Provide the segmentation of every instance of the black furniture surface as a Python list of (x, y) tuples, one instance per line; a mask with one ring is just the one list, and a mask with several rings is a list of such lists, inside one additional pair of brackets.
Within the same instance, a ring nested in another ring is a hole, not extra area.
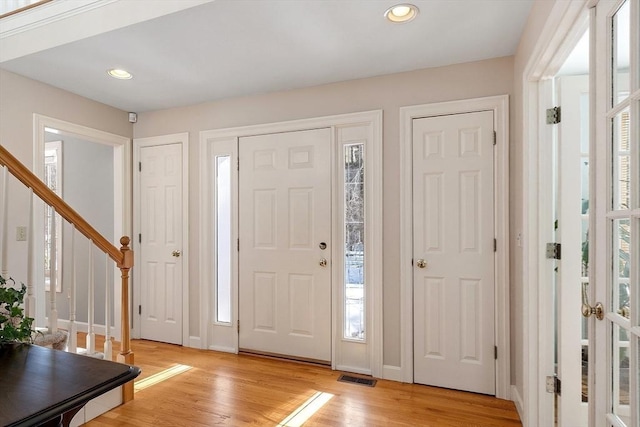
[(137, 367), (27, 344), (0, 344), (0, 426), (67, 426), (73, 417), (88, 401), (132, 380), (138, 376), (141, 370)]

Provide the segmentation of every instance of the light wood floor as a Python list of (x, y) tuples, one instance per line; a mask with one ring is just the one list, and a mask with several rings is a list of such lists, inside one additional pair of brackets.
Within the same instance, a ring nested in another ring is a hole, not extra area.
[(91, 427), (118, 426), (212, 426), (216, 425), (237, 426), (277, 426), (288, 416), (317, 392), (331, 393), (333, 397), (305, 422), (304, 426), (521, 426), (513, 402), (482, 395), (424, 386), (381, 380), (373, 387), (338, 382), (339, 372), (322, 367), (245, 355), (237, 355), (185, 348), (179, 346), (134, 339), (132, 346), (135, 353), (135, 363), (143, 370), (137, 382), (177, 365), (187, 365), (191, 368), (168, 379), (136, 392), (134, 400), (117, 408), (86, 424)]

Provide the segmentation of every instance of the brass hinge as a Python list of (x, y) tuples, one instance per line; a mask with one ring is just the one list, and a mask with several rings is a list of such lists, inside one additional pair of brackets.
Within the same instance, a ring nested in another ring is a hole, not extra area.
[(561, 258), (561, 244), (559, 243), (547, 243), (546, 248), (546, 258), (549, 259), (553, 259), (560, 260)]
[(494, 252), (497, 252), (497, 239), (494, 238)]
[(141, 172), (141, 162), (139, 162), (139, 172)]
[(561, 107), (557, 106), (546, 110), (546, 123), (549, 124), (557, 124), (561, 122)]
[(237, 250), (239, 253), (240, 247), (240, 242), (238, 237), (237, 242)]
[(139, 234), (139, 242), (141, 245), (141, 234)]
[(498, 358), (498, 347), (496, 346), (494, 346), (494, 359), (497, 360)]
[(493, 145), (496, 145), (497, 143), (497, 132), (495, 131), (493, 131)]
[(238, 318), (237, 323), (237, 331), (239, 334), (240, 330), (240, 321)]
[(139, 307), (138, 314), (141, 315), (141, 305), (139, 305)]
[(237, 160), (237, 171), (239, 171), (239, 165), (240, 161), (239, 163), (239, 157)]
[(555, 375), (551, 376), (547, 376), (546, 379), (546, 392), (549, 393), (553, 393), (559, 395), (561, 395), (561, 380)]

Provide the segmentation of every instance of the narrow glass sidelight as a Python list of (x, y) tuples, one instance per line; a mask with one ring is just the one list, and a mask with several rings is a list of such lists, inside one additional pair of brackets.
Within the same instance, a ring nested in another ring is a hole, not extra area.
[(364, 267), (366, 258), (365, 249), (365, 206), (364, 181), (365, 177), (364, 162), (364, 144), (344, 145), (344, 294), (344, 338), (355, 340), (364, 340), (366, 327), (365, 304), (365, 271)]
[(231, 323), (231, 286), (232, 252), (231, 232), (232, 228), (231, 215), (232, 211), (231, 200), (231, 159), (229, 155), (215, 157), (215, 240), (215, 255), (216, 259), (215, 282), (215, 293), (216, 323)]

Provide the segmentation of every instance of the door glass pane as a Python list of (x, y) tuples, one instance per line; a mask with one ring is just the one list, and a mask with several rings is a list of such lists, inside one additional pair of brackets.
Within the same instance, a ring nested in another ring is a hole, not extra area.
[(345, 231), (344, 252), (345, 256), (344, 263), (344, 289), (345, 301), (344, 338), (364, 340), (365, 336), (364, 267), (365, 260), (364, 241), (364, 144), (354, 144), (344, 146), (344, 181)]
[(626, 108), (614, 117), (612, 121), (613, 155), (614, 162), (612, 170), (614, 187), (613, 190), (613, 210), (625, 210), (630, 208), (630, 190), (631, 168), (630, 137), (630, 119), (629, 108)]
[(230, 167), (231, 161), (230, 156), (217, 156), (215, 160), (215, 186), (216, 192), (215, 196), (216, 234), (215, 239), (216, 251), (216, 321), (223, 323), (231, 323), (231, 263), (232, 263), (231, 252), (231, 173)]
[(620, 315), (628, 319), (630, 308), (630, 281), (631, 255), (631, 247), (630, 242), (631, 236), (630, 223), (629, 219), (621, 219), (613, 221), (613, 248), (612, 252), (614, 260), (612, 264), (612, 293), (612, 311), (616, 312)]
[(612, 392), (613, 400), (613, 411), (627, 426), (631, 425), (629, 398), (630, 396), (630, 349), (628, 332), (616, 324), (613, 324), (612, 355), (612, 382), (613, 388)]
[(613, 92), (613, 106), (627, 97), (629, 93), (629, 86), (630, 80), (629, 76), (630, 52), (630, 1), (626, 0), (613, 17), (613, 56), (612, 60)]

